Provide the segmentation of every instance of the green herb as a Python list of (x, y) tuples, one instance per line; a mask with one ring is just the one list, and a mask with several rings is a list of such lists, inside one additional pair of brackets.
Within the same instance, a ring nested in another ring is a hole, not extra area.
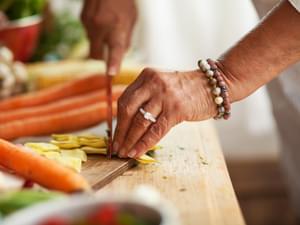
[(0, 10), (3, 11), (10, 20), (15, 20), (34, 15), (37, 15), (42, 13), (46, 2), (46, 0), (1, 0), (0, 6)]
[(73, 49), (74, 46), (80, 42), (85, 39), (85, 32), (81, 23), (78, 18), (76, 18), (68, 11), (55, 14), (53, 19), (53, 23), (50, 29), (45, 29), (43, 30), (37, 47), (33, 57), (32, 57), (31, 61), (36, 61), (47, 60), (45, 61), (58, 60), (63, 59), (67, 57)]
[(199, 155), (200, 160), (203, 165), (208, 165), (208, 163), (205, 159), (204, 157), (200, 156)]

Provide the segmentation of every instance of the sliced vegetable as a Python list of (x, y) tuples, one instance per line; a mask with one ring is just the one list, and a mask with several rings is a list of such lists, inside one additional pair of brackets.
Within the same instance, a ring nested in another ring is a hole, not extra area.
[(55, 145), (60, 148), (70, 149), (79, 148), (81, 146), (76, 137), (74, 140), (61, 141), (51, 140), (51, 142), (54, 146)]
[(76, 150), (61, 150), (61, 155), (64, 157), (72, 157), (77, 158), (84, 162), (88, 161), (87, 160), (87, 155), (85, 151), (78, 149), (74, 149)]
[(53, 144), (48, 143), (44, 143), (36, 142), (38, 143), (28, 142), (30, 143), (26, 143), (25, 146), (34, 150), (41, 151), (41, 152), (46, 151), (58, 151), (60, 150), (59, 147)]
[[(51, 160), (53, 160), (77, 172), (81, 172), (81, 168), (82, 162), (86, 162), (87, 160), (87, 156), (85, 152), (79, 149), (65, 150), (61, 149), (57, 146), (52, 144), (44, 143), (26, 143), (25, 146), (26, 147), (34, 151), (40, 155), (45, 157)], [(52, 147), (55, 146), (55, 148)]]
[(55, 159), (54, 160), (64, 166), (68, 168), (70, 168), (76, 172), (78, 173), (81, 172), (82, 166), (82, 162), (81, 158), (74, 157), (68, 156), (60, 156)]
[(107, 154), (107, 150), (105, 146), (105, 148), (99, 148), (87, 146), (83, 146), (82, 148), (81, 146), (81, 150), (85, 151), (87, 155), (88, 154), (100, 154), (105, 155)]
[(141, 156), (137, 159), (136, 159), (139, 163), (146, 164), (155, 163), (158, 161), (153, 158), (145, 154)]

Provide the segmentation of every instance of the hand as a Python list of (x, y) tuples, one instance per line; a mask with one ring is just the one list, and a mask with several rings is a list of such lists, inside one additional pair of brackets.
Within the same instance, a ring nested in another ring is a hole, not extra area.
[(132, 32), (136, 19), (137, 13), (134, 0), (85, 0), (81, 16), (84, 25), (87, 31), (87, 34), (90, 41), (90, 57), (97, 59), (104, 59), (104, 55), (106, 47), (108, 48), (107, 71), (108, 75), (115, 75), (119, 72), (122, 59), (125, 52), (129, 46)]
[[(155, 145), (172, 127), (183, 121), (193, 121), (206, 119), (216, 115), (216, 107), (212, 100), (212, 96), (208, 84), (207, 78), (199, 71), (183, 72), (161, 72), (151, 69), (145, 69), (133, 84), (128, 87), (118, 101), (118, 121), (116, 131), (114, 138), (113, 147), (114, 152), (119, 154), (120, 157), (127, 157), (136, 158), (144, 154), (149, 149)], [(151, 113), (156, 119), (155, 124), (145, 119), (139, 110), (141, 107), (146, 111)]]

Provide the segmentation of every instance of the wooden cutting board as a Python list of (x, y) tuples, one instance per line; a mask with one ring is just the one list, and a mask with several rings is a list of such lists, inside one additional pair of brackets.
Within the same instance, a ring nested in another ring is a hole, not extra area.
[(97, 155), (93, 156), (88, 156), (88, 161), (83, 164), (82, 172), (81, 173), (87, 180), (91, 186), (94, 190), (98, 190), (110, 182), (114, 179), (121, 175), (126, 171), (131, 168), (136, 164), (136, 161), (132, 159), (119, 159), (115, 158), (109, 159), (105, 156), (102, 156)]
[[(88, 156), (88, 162), (83, 163), (82, 170), (81, 174), (85, 177), (90, 184), (93, 189), (98, 190), (110, 182), (114, 179), (121, 175), (127, 170), (131, 168), (135, 165), (135, 160), (129, 159), (119, 159), (117, 158), (107, 159), (106, 156), (100, 155), (95, 155), (93, 156)], [(73, 134), (84, 133), (88, 133), (100, 135), (105, 135), (106, 131), (106, 123), (101, 124), (96, 126), (88, 129), (79, 131)], [(50, 136), (45, 136), (43, 137), (29, 137), (21, 138), (15, 141), (15, 143), (20, 143), (22, 144), (28, 142), (46, 142), (50, 140)]]

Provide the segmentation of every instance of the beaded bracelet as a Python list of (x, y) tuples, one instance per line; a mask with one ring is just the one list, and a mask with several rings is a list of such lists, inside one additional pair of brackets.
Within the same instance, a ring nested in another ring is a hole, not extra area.
[(219, 119), (224, 118), (222, 119), (228, 120), (229, 119), (231, 114), (230, 111), (231, 107), (228, 92), (225, 81), (224, 80), (222, 75), (223, 75), (222, 71), (219, 69), (216, 62), (210, 59), (206, 59), (208, 60), (199, 60), (198, 62), (198, 66), (201, 71), (206, 74), (207, 78), (208, 78), (209, 84), (212, 88), (212, 92), (214, 99), (215, 104), (216, 102), (218, 114), (213, 118), (215, 119)]

